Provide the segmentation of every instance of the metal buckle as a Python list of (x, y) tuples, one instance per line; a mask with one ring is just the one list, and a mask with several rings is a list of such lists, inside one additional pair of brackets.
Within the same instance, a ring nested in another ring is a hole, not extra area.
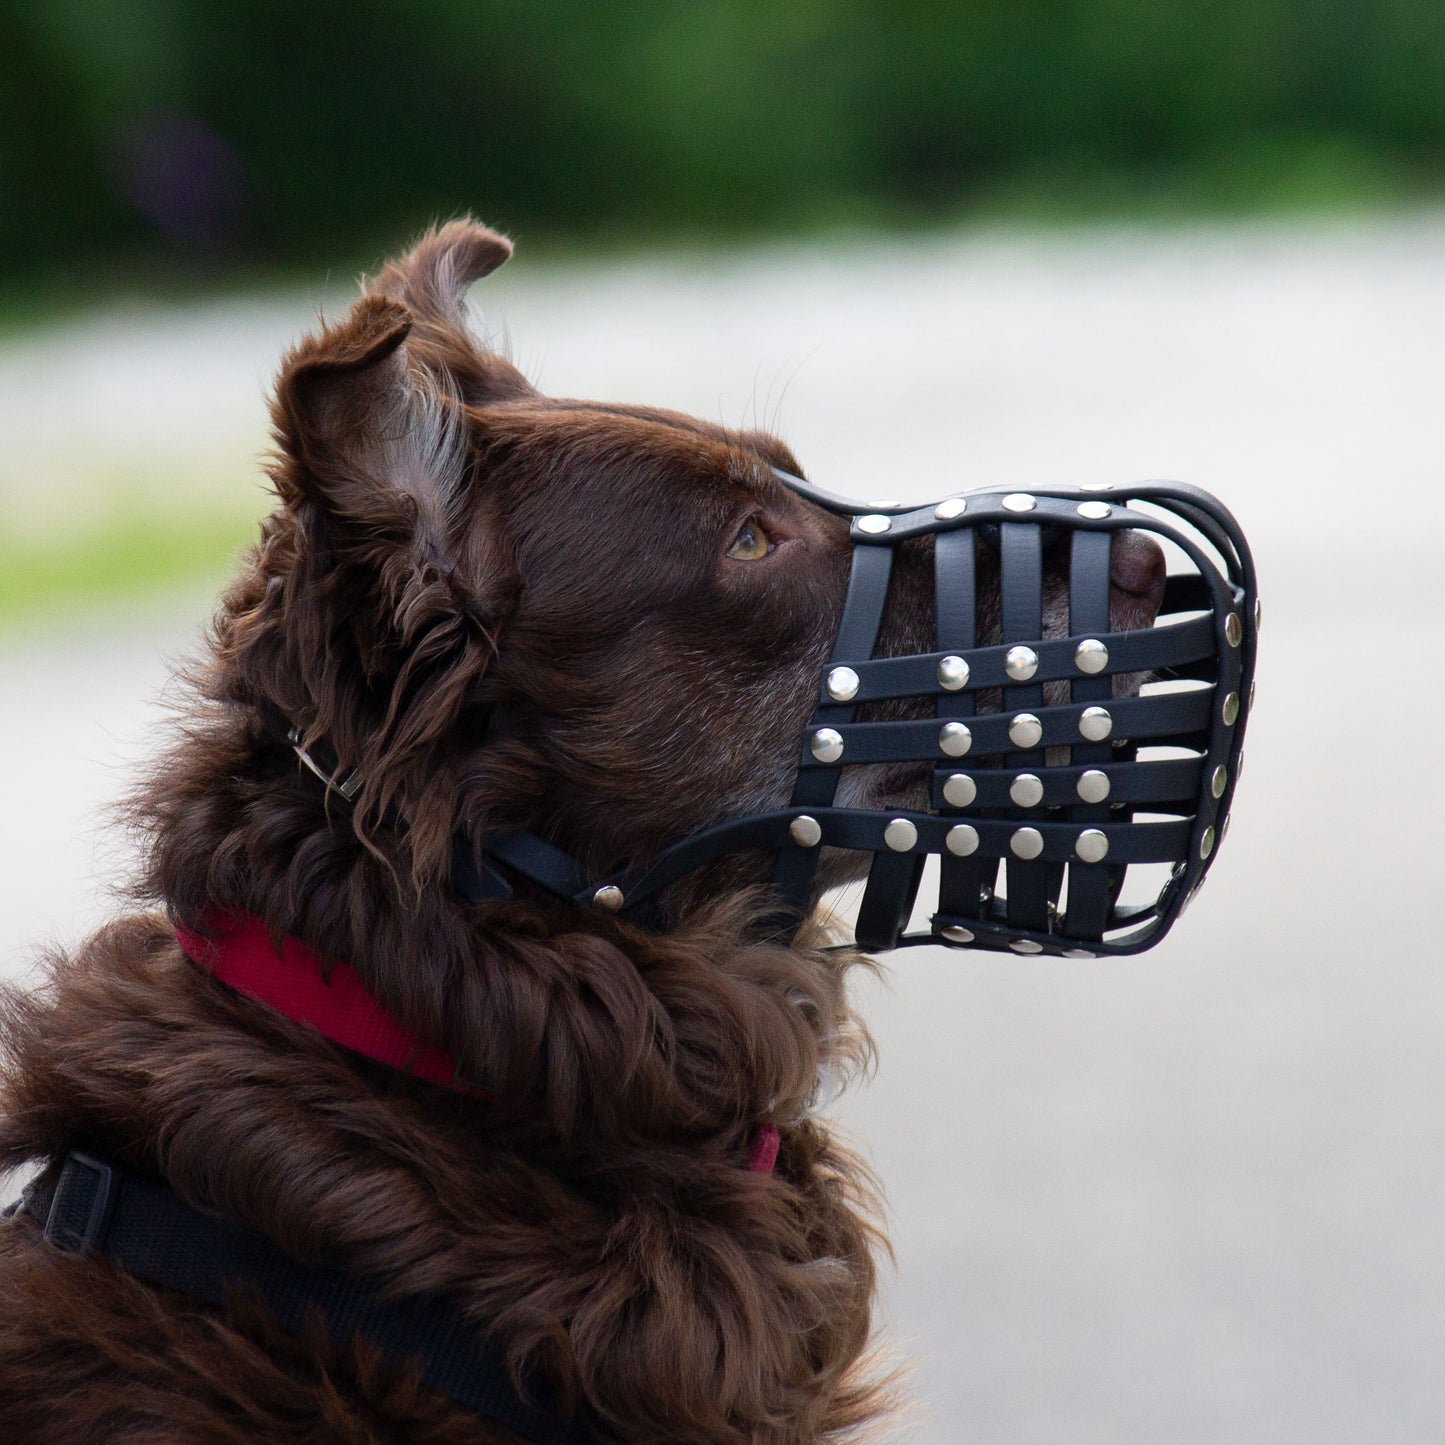
[(301, 762), (330, 789), (335, 790), (349, 803), (353, 801), (355, 796), (362, 786), (363, 778), (359, 770), (354, 769), (333, 775), (325, 771), (312, 757), (302, 744), (302, 734), (298, 728), (292, 727), (288, 733), (288, 739)]
[[(62, 1252), (80, 1258), (87, 1258), (108, 1229), (118, 1190), (118, 1178), (112, 1166), (84, 1153), (72, 1150), (65, 1159), (46, 1218), (44, 1236), (48, 1243)], [(63, 1207), (74, 1195), (75, 1189), (85, 1187), (79, 1176), (82, 1170), (89, 1171), (95, 1181), (85, 1229), (78, 1238), (61, 1228), (60, 1216)]]

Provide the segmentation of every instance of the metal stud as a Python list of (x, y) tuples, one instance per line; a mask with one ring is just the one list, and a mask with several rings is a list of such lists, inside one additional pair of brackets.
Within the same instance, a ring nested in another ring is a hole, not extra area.
[(953, 721), (944, 724), (940, 730), (938, 743), (941, 753), (951, 757), (960, 757), (966, 755), (972, 744), (972, 737), (970, 729), (964, 723)]
[(1035, 715), (1028, 713), (1020, 713), (1013, 718), (1008, 727), (1008, 737), (1017, 749), (1027, 749), (1035, 747), (1041, 740), (1043, 731), (1041, 722)]
[(1010, 798), (1016, 806), (1027, 808), (1036, 807), (1043, 800), (1044, 788), (1042, 781), (1035, 775), (1027, 773), (1021, 773), (1014, 778), (1009, 790)]
[(888, 848), (896, 852), (907, 852), (916, 845), (918, 837), (917, 828), (913, 822), (905, 818), (895, 818), (886, 825), (884, 832), (884, 841)]
[(1044, 946), (1034, 940), (1024, 939), (1011, 940), (1009, 945), (1010, 949), (1017, 953), (1025, 955), (1033, 955), (1042, 953)]
[(1090, 501), (1080, 504), (1076, 509), (1077, 515), (1092, 520), (1104, 520), (1112, 515), (1112, 509), (1109, 504), (1099, 501)]
[(1213, 797), (1217, 799), (1222, 797), (1226, 789), (1228, 781), (1228, 771), (1224, 765), (1219, 765), (1213, 771), (1210, 782), (1210, 790)]
[(1233, 814), (1227, 812), (1223, 819), (1220, 830), (1220, 842), (1222, 843), (1227, 838)]
[(951, 854), (962, 857), (970, 856), (979, 848), (980, 840), (977, 829), (968, 824), (957, 824), (950, 828), (945, 838), (945, 845)]
[(1079, 859), (1087, 863), (1099, 863), (1108, 855), (1109, 842), (1106, 834), (1101, 829), (1084, 829), (1076, 839), (1075, 852)]
[(1109, 656), (1107, 647), (1101, 640), (1087, 637), (1076, 646), (1074, 654), (1074, 664), (1080, 672), (1091, 675), (1095, 675), (1101, 672), (1107, 667)]
[(622, 908), (624, 901), (623, 891), (615, 885), (609, 884), (598, 888), (593, 895), (593, 904), (609, 912), (616, 912)]
[(967, 684), (970, 674), (969, 664), (962, 658), (954, 655), (942, 658), (937, 667), (936, 674), (939, 685), (947, 691), (958, 691)]
[(881, 535), (891, 530), (892, 524), (890, 517), (878, 514), (866, 514), (856, 518), (854, 524), (857, 530), (869, 535)]
[(1260, 630), (1262, 619), (1262, 607), (1260, 598), (1256, 597), (1253, 607), (1253, 614), (1256, 633)]
[(1227, 616), (1225, 628), (1226, 639), (1230, 647), (1235, 648), (1240, 646), (1242, 639), (1242, 623), (1238, 612), (1232, 612)]
[(789, 826), (789, 835), (793, 842), (801, 847), (810, 848), (817, 846), (822, 836), (821, 826), (816, 819), (808, 815), (800, 815), (792, 820)]
[(1080, 485), (1079, 490), (1086, 492), (1105, 492), (1115, 490), (1115, 484), (1111, 483), (1095, 483), (1085, 483)]
[(1036, 508), (1036, 499), (1029, 494), (1019, 493), (1005, 495), (1002, 499), (1001, 504), (1007, 510), (1018, 513), (1030, 512)]
[(1076, 948), (1064, 950), (1062, 957), (1072, 960), (1091, 960), (1097, 958), (1096, 954), (1086, 949)]
[(967, 508), (967, 499), (962, 497), (953, 497), (939, 503), (934, 512), (935, 519), (942, 521), (952, 520), (964, 515)]
[(960, 944), (967, 944), (975, 941), (975, 934), (970, 930), (964, 927), (956, 925), (943, 927), (939, 935), (948, 942)]
[(1235, 760), (1235, 779), (1237, 785), (1242, 778), (1245, 754), (1242, 748)]
[(1019, 645), (1010, 648), (1005, 658), (1005, 671), (1009, 678), (1017, 682), (1029, 681), (1037, 671), (1039, 659), (1037, 653), (1030, 647)]
[(1199, 845), (1199, 856), (1201, 860), (1208, 860), (1215, 846), (1216, 834), (1214, 827), (1210, 826), (1205, 829), (1201, 837)]
[(826, 690), (829, 697), (836, 702), (848, 702), (856, 696), (860, 685), (860, 677), (853, 668), (845, 666), (837, 666), (829, 671), (826, 681)]
[(945, 800), (951, 807), (967, 807), (975, 801), (977, 794), (976, 784), (972, 777), (963, 773), (956, 773), (950, 775), (944, 782), (942, 791)]
[(1085, 709), (1079, 718), (1078, 729), (1081, 736), (1092, 742), (1099, 742), (1109, 738), (1114, 724), (1109, 710), (1096, 706)]
[(1239, 714), (1240, 700), (1237, 692), (1231, 691), (1224, 698), (1221, 709), (1222, 722), (1227, 726), (1232, 726), (1236, 721)]
[(1011, 852), (1017, 857), (1024, 860), (1032, 860), (1039, 857), (1044, 847), (1043, 837), (1037, 828), (1021, 827), (1012, 834), (1009, 844)]
[(812, 755), (820, 762), (831, 763), (838, 761), (843, 756), (844, 744), (841, 734), (833, 728), (824, 727), (816, 730), (812, 735), (809, 744)]
[(1250, 714), (1252, 715), (1255, 706), (1256, 690), (1256, 679), (1251, 679), (1248, 704)]
[(1083, 802), (1094, 804), (1102, 803), (1108, 798), (1110, 791), (1110, 780), (1106, 772), (1096, 769), (1089, 769), (1080, 775), (1076, 784), (1076, 790), (1079, 797)]

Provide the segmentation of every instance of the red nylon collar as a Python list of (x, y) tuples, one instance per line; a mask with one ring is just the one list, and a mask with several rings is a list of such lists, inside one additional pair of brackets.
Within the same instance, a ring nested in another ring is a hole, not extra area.
[[(205, 914), (203, 934), (178, 921), (174, 927), (179, 944), (193, 962), (242, 995), (255, 999), (349, 1050), (433, 1084), (485, 1099), (494, 1095), (458, 1079), (452, 1054), (423, 1043), (371, 997), (350, 965), (338, 962), (324, 970), (321, 958), (299, 939), (287, 935), (276, 949), (264, 924), (256, 916), (216, 909)], [(773, 1173), (781, 1139), (772, 1122), (763, 1122), (753, 1143), (748, 1160), (749, 1171)]]

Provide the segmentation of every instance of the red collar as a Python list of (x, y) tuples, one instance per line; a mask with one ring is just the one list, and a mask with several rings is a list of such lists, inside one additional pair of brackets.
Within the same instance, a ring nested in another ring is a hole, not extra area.
[[(174, 929), (183, 950), (194, 962), (239, 993), (263, 1003), (295, 1021), (309, 1026), (344, 1048), (437, 1085), (485, 1099), (494, 1096), (457, 1078), (454, 1056), (420, 1041), (373, 998), (350, 966), (339, 961), (326, 967), (319, 956), (297, 938), (287, 935), (276, 949), (262, 920), (252, 915), (215, 909), (204, 915), (204, 934), (177, 921)], [(781, 1141), (773, 1123), (762, 1123), (749, 1155), (748, 1167), (752, 1172), (772, 1173)]]

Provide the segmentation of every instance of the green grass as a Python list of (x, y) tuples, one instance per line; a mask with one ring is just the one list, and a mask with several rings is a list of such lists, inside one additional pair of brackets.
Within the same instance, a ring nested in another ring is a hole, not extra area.
[(36, 538), (0, 535), (0, 631), (9, 632), (54, 612), (71, 612), (79, 605), (125, 603), (172, 589), (220, 588), (234, 570), (238, 552), (255, 538), (258, 520), (233, 514), (141, 511), (114, 513), (75, 531), (63, 531)]

